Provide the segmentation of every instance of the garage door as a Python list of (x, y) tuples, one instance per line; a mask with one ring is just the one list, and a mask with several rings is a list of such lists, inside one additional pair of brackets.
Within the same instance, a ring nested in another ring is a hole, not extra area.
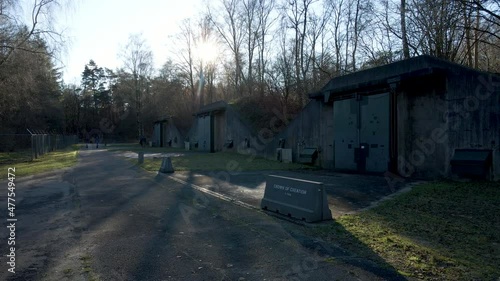
[(211, 116), (206, 115), (208, 116), (198, 117), (198, 149), (202, 151), (210, 151), (211, 143), (211, 121), (210, 123)]
[(335, 168), (346, 170), (357, 170), (357, 165), (354, 158), (354, 150), (359, 146), (358, 139), (357, 125), (358, 123), (358, 102), (353, 98), (334, 102), (334, 122), (333, 126), (334, 134), (334, 150)]
[(366, 96), (361, 96), (357, 99), (353, 98), (334, 102), (334, 133), (335, 155), (335, 167), (339, 169), (354, 170), (362, 172), (384, 172), (388, 169), (389, 157), (389, 93)]

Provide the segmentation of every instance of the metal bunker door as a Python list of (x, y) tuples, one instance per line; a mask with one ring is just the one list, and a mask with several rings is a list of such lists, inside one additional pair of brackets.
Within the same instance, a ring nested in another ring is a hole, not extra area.
[(336, 169), (349, 170), (357, 170), (357, 165), (354, 158), (355, 150), (358, 146), (358, 135), (357, 131), (358, 117), (358, 102), (353, 98), (349, 98), (349, 99), (334, 101), (334, 120), (333, 124), (334, 138), (334, 161)]
[(389, 157), (389, 93), (364, 96), (360, 96), (343, 100), (334, 101), (334, 134), (335, 156), (335, 168), (363, 172), (384, 172), (388, 169)]

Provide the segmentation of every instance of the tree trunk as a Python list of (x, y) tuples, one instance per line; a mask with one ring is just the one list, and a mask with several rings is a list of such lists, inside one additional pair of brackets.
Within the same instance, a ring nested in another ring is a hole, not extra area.
[(401, 20), (401, 33), (403, 49), (403, 53), (404, 59), (406, 59), (410, 58), (408, 42), (406, 27), (406, 2), (405, 0), (401, 0), (400, 14)]
[(474, 33), (475, 38), (474, 39), (474, 68), (479, 68), (479, 64), (478, 60), (479, 56), (479, 41), (478, 43), (479, 38), (480, 18), (480, 13), (479, 6), (476, 11), (476, 27)]

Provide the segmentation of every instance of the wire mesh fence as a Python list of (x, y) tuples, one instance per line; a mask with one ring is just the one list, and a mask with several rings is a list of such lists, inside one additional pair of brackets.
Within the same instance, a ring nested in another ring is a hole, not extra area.
[(32, 161), (49, 152), (63, 149), (78, 142), (77, 135), (50, 134), (44, 131), (30, 130), (25, 134), (0, 134), (0, 164), (6, 164), (14, 162), (27, 162)]

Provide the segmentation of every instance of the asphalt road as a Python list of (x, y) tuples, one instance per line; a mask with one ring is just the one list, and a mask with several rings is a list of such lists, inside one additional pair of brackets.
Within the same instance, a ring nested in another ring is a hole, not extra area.
[[(128, 161), (104, 150), (84, 150), (80, 152), (78, 164), (70, 169), (16, 181), (16, 261), (15, 274), (8, 272), (6, 262), (8, 230), (4, 227), (1, 233), (1, 245), (2, 255), (0, 270), (0, 280), (372, 280), (391, 279), (395, 276), (380, 273), (377, 268), (363, 263), (331, 263), (331, 255), (354, 255), (329, 248), (320, 240), (303, 235), (305, 226), (281, 220), (255, 209), (243, 207), (199, 191), (186, 184), (175, 181), (167, 177), (144, 172)], [(0, 194), (0, 202), (6, 202), (6, 194)], [(7, 212), (2, 217), (5, 222)]]

